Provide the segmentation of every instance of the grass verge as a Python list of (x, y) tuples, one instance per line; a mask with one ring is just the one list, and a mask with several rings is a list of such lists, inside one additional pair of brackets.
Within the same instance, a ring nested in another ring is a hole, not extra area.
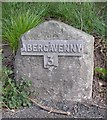
[[(45, 18), (50, 17), (48, 18), (60, 20), (86, 32), (91, 34), (96, 33), (103, 37), (105, 37), (105, 28), (107, 28), (107, 26), (106, 26), (102, 16), (100, 15), (101, 11), (99, 11), (100, 7), (98, 10), (95, 3), (71, 3), (73, 2), (67, 3), (68, 2), (63, 3), (61, 2), (57, 3), (51, 2), (53, 3), (40, 3), (34, 2), (36, 3), (3, 3), (2, 12), (3, 10), (2, 22), (3, 20), (3, 39), (7, 41), (9, 41), (8, 42), (14, 53), (17, 51), (19, 40), (20, 36), (27, 31), (32, 28), (36, 26), (42, 22), (45, 21)], [(104, 16), (104, 12), (102, 15)]]

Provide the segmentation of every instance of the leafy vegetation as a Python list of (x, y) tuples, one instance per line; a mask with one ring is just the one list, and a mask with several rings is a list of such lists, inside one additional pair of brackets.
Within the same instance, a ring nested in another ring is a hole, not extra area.
[(107, 69), (105, 68), (96, 68), (95, 71), (99, 74), (99, 78), (101, 78), (103, 80), (107, 81)]
[(22, 82), (17, 82), (16, 84), (16, 81), (11, 78), (11, 76), (13, 73), (14, 72), (10, 69), (6, 67), (3, 67), (2, 73), (2, 77), (1, 79), (3, 87), (2, 88), (2, 102), (4, 107), (12, 109), (14, 108), (18, 108), (22, 106), (30, 106), (31, 104), (30, 99), (29, 101), (28, 97), (30, 94), (29, 90), (28, 90), (31, 85), (31, 82), (24, 79), (24, 78), (20, 81)]
[(63, 3), (61, 2), (57, 3), (51, 2), (53, 3), (40, 3), (34, 2), (36, 3), (3, 3), (2, 7), (3, 9), (3, 14), (2, 18), (3, 24), (3, 39), (7, 41), (9, 41), (8, 42), (14, 53), (17, 51), (20, 36), (25, 32), (41, 23), (41, 22), (45, 21), (46, 18), (48, 18), (60, 20), (69, 24), (73, 26), (91, 34), (96, 33), (100, 35), (101, 36), (105, 36), (105, 28), (106, 26), (102, 16), (100, 14), (101, 12), (97, 9), (96, 8), (96, 4), (94, 3), (66, 3), (68, 2)]

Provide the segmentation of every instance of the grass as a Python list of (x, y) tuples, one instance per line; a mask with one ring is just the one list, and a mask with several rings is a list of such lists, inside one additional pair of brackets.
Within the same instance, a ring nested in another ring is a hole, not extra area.
[[(2, 5), (3, 10), (3, 14), (2, 18), (3, 22), (3, 39), (7, 41), (9, 41), (8, 42), (14, 53), (16, 52), (18, 47), (19, 41), (20, 36), (27, 31), (32, 28), (36, 26), (42, 22), (45, 21), (45, 18), (51, 18), (62, 21), (69, 24), (90, 34), (96, 33), (103, 37), (105, 37), (105, 28), (106, 26), (102, 16), (98, 13), (102, 13), (97, 8), (95, 3), (54, 3), (38, 3), (34, 2), (36, 3), (3, 3), (3, 7)], [(103, 16), (105, 15), (104, 13)]]
[(102, 36), (106, 35), (105, 34), (105, 26), (106, 26), (102, 18), (101, 20), (99, 15), (98, 17), (97, 14), (95, 7), (95, 4), (93, 3), (58, 3), (60, 4), (56, 3), (53, 3), (57, 5), (53, 5), (56, 6), (57, 6), (55, 10), (55, 8), (50, 10), (52, 15), (54, 16), (52, 17), (56, 17), (59, 18), (59, 17), (64, 21), (68, 21), (69, 24), (73, 26), (82, 30), (91, 34), (94, 33), (98, 33)]
[(21, 3), (17, 4), (19, 3), (7, 3), (5, 4), (4, 2), (3, 7), (3, 39), (5, 39), (9, 44), (13, 51), (13, 53), (15, 53), (18, 47), (19, 40), (20, 36), (30, 29), (36, 26), (42, 22), (43, 21), (41, 17), (41, 15), (43, 15), (45, 10), (47, 10), (43, 7), (45, 6), (40, 5), (42, 6), (37, 5), (35, 5), (39, 7), (35, 8), (33, 4)]

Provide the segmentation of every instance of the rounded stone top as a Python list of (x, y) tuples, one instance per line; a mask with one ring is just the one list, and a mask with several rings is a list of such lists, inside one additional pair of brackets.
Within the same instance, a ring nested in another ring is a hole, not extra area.
[(80, 30), (69, 25), (59, 21), (51, 20), (49, 21), (43, 22), (43, 23), (37, 26), (36, 27), (31, 29), (24, 34), (22, 35), (21, 39), (23, 39), (23, 38), (27, 40), (35, 39), (36, 41), (36, 39), (39, 40), (57, 40), (55, 39), (61, 40), (63, 39), (64, 40), (72, 39), (77, 40), (82, 39), (84, 40), (93, 39), (92, 36)]

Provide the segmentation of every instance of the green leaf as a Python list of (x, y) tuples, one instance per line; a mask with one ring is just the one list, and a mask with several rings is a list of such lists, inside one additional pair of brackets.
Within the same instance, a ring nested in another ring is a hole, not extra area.
[(103, 68), (95, 68), (95, 71), (102, 74), (107, 74), (107, 69)]

